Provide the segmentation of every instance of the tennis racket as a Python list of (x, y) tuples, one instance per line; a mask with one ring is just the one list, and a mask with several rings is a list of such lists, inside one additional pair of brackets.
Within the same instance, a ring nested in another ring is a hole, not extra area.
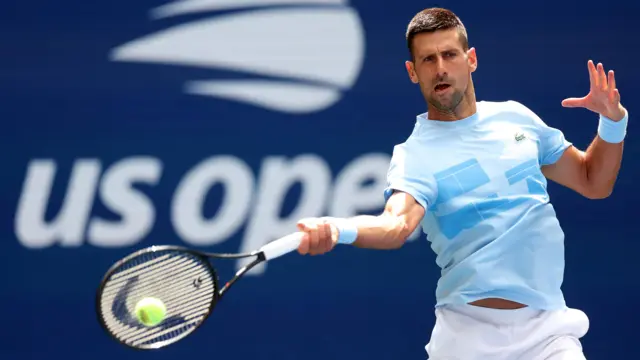
[[(297, 232), (274, 241), (253, 252), (233, 254), (207, 253), (177, 246), (152, 246), (135, 252), (123, 258), (110, 267), (104, 276), (97, 291), (96, 302), (96, 310), (100, 325), (118, 342), (132, 348), (145, 350), (156, 349), (175, 343), (192, 333), (204, 323), (218, 302), (231, 286), (253, 267), (265, 261), (271, 260), (297, 249), (304, 233)], [(153, 326), (145, 326), (138, 321), (134, 312), (137, 302), (146, 297), (153, 297), (161, 300), (166, 308), (166, 314), (162, 322)], [(210, 259), (234, 259), (255, 257), (220, 288), (218, 275)]]

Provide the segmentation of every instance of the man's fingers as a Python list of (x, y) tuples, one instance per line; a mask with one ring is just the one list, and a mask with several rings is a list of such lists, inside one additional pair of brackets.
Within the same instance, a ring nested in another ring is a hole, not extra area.
[(302, 255), (306, 255), (309, 251), (309, 234), (307, 234), (305, 233), (302, 237), (300, 244), (298, 248), (298, 252)]
[(320, 240), (319, 238), (318, 227), (317, 225), (313, 225), (310, 230), (309, 232), (310, 240), (309, 249), (309, 254), (314, 255), (318, 254), (318, 248)]
[(303, 219), (298, 222), (297, 225), (298, 230), (305, 233), (298, 248), (298, 252), (303, 255), (307, 254), (312, 255), (322, 254), (331, 250), (333, 246), (332, 231), (332, 226), (325, 220), (312, 218), (310, 219)]
[(609, 100), (615, 103), (617, 98), (616, 97), (616, 93), (617, 89), (616, 86), (615, 75), (613, 70), (610, 70), (608, 74), (609, 98)]
[(328, 251), (332, 249), (333, 244), (331, 232), (331, 226), (328, 222), (323, 225), (324, 229), (323, 236), (323, 247), (324, 251)]
[(313, 219), (311, 218), (302, 218), (304, 219), (300, 219), (297, 223), (297, 226), (299, 230), (304, 231), (308, 229), (310, 225), (314, 224), (313, 223)]
[(618, 89), (614, 89), (613, 92), (614, 102), (616, 103), (620, 103), (620, 94)]
[(597, 69), (598, 77), (598, 85), (600, 89), (606, 90), (607, 88), (607, 78), (602, 63), (598, 63)]
[(608, 86), (611, 90), (616, 89), (616, 84), (614, 71), (612, 70), (611, 69), (608, 73)]
[(588, 60), (588, 66), (590, 81), (591, 88), (593, 89), (598, 87), (598, 81), (597, 72), (594, 64), (592, 60)]
[(313, 234), (315, 230), (312, 219), (303, 219), (298, 222), (297, 226), (299, 230), (305, 233), (302, 238), (300, 244), (298, 248), (298, 252), (303, 255), (309, 254), (313, 252)]
[(562, 102), (562, 106), (564, 107), (571, 108), (580, 107), (584, 107), (585, 101), (585, 97), (581, 97), (583, 98), (568, 98), (563, 100)]
[(326, 229), (326, 224), (327, 223), (323, 222), (319, 224), (318, 225), (318, 251), (322, 251), (320, 252), (326, 251), (326, 246), (325, 248), (327, 232)]
[(311, 218), (305, 218), (300, 220), (299, 220), (297, 224), (296, 223), (297, 228), (301, 231), (308, 231), (316, 227), (313, 227), (319, 222), (317, 219)]

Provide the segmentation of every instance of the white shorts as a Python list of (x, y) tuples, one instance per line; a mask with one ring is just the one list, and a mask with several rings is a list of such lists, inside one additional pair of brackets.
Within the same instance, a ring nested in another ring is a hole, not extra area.
[(569, 308), (555, 311), (543, 311), (526, 308), (511, 310), (490, 309), (469, 305), (457, 305), (436, 308), (436, 322), (429, 343), (425, 346), (430, 360), (585, 360), (579, 339), (585, 335), (589, 327), (589, 320), (585, 313), (579, 310)]

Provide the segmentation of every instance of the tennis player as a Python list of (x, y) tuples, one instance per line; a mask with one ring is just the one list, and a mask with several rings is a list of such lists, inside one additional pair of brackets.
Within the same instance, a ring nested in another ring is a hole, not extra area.
[(419, 85), (429, 110), (418, 116), (412, 132), (404, 143), (395, 146), (388, 174), (388, 187), (385, 191), (386, 207), (380, 216), (359, 216), (347, 219), (329, 218), (301, 219), (297, 227), (306, 234), (298, 249), (301, 254), (317, 255), (328, 252), (337, 244), (350, 244), (360, 248), (397, 249), (420, 223), (436, 254), (441, 273), (436, 290), (436, 322), (426, 349), (430, 359), (485, 360), (495, 359), (516, 360), (572, 360), (585, 359), (580, 340), (588, 330), (589, 321), (583, 311), (567, 307), (561, 289), (564, 267), (564, 236), (546, 190), (548, 178), (590, 199), (603, 199), (611, 194), (620, 168), (628, 115), (621, 103), (613, 71), (606, 73), (602, 65), (589, 61), (590, 91), (585, 97), (564, 99), (562, 106), (586, 108), (599, 115), (597, 135), (585, 152), (568, 143), (561, 131), (546, 125), (534, 112), (516, 101), (494, 102), (476, 100), (472, 75), (478, 65), (475, 49), (469, 48), (466, 28), (453, 12), (440, 8), (431, 8), (420, 12), (410, 22), (406, 35), (411, 57), (406, 66), (410, 80)]

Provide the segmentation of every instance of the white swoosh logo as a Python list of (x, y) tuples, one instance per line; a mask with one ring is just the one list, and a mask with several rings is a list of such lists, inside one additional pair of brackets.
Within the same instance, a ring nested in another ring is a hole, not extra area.
[[(267, 9), (231, 14), (182, 24), (135, 40), (114, 49), (111, 54), (112, 60), (121, 61), (169, 64), (236, 71), (259, 75), (301, 80), (308, 83), (263, 80), (259, 81), (235, 80), (216, 81), (208, 80), (190, 82), (185, 86), (188, 93), (212, 96), (240, 101), (276, 110), (295, 113), (316, 111), (327, 107), (339, 100), (342, 90), (352, 87), (361, 70), (364, 54), (364, 36), (359, 18), (356, 11), (347, 7), (331, 8), (301, 8)], [(180, 3), (211, 4), (210, 0), (191, 0)]]
[(258, 7), (278, 5), (337, 5), (346, 4), (347, 0), (185, 0), (181, 1), (176, 1), (156, 8), (151, 11), (151, 17), (158, 19), (190, 13), (194, 13), (208, 11), (218, 11), (232, 9), (238, 9), (252, 7)]
[(272, 110), (281, 111), (285, 110), (292, 113), (303, 113), (322, 110), (339, 100), (341, 94), (338, 90), (314, 85), (260, 80), (234, 80), (232, 81), (193, 81), (187, 84), (187, 92), (192, 94), (212, 96), (232, 100), (240, 101)]

